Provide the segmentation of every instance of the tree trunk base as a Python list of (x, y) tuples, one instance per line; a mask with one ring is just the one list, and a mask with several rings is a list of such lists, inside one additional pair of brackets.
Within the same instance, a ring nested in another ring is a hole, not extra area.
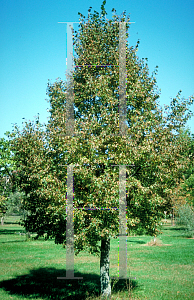
[(101, 299), (111, 299), (111, 287), (109, 273), (110, 263), (109, 259), (110, 245), (110, 239), (102, 239), (101, 242), (101, 249), (100, 268), (100, 272), (101, 290)]

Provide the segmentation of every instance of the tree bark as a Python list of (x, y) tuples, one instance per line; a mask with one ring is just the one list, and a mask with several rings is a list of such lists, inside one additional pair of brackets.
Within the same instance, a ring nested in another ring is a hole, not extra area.
[(110, 238), (106, 239), (101, 239), (101, 248), (100, 267), (100, 272), (101, 290), (101, 295), (103, 299), (110, 299), (111, 297), (111, 287), (109, 274), (110, 262), (109, 258), (110, 246)]

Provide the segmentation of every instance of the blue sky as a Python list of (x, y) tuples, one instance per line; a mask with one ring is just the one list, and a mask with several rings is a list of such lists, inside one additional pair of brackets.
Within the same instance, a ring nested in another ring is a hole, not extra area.
[[(87, 17), (89, 7), (99, 12), (102, 1), (90, 0), (83, 1), (41, 0), (8, 0), (0, 2), (0, 121), (0, 137), (3, 137), (6, 131), (12, 131), (12, 123), (22, 124), (22, 117), (32, 121), (36, 115), (40, 113), (40, 123), (47, 122), (49, 103), (45, 102), (48, 78), (53, 82), (59, 77), (65, 81), (66, 61), (66, 25), (57, 23), (63, 21), (79, 21), (78, 11)], [(182, 89), (182, 96), (186, 98), (194, 94), (194, 56), (193, 52), (194, 44), (194, 2), (187, 0), (164, 0), (160, 1), (150, 0), (130, 0), (124, 1), (108, 0), (105, 7), (108, 20), (112, 17), (111, 8), (115, 8), (119, 16), (125, 9), (127, 14), (130, 14), (132, 24), (129, 30), (129, 44), (134, 46), (139, 38), (140, 42), (138, 53), (139, 58), (148, 58), (150, 73), (154, 71), (155, 65), (159, 66), (157, 78), (157, 85), (161, 90), (160, 105), (169, 104), (170, 98), (175, 97), (179, 90)], [(192, 133), (194, 133), (194, 116), (188, 123)], [(78, 29), (78, 23), (74, 28)], [(190, 108), (194, 111), (194, 105)]]

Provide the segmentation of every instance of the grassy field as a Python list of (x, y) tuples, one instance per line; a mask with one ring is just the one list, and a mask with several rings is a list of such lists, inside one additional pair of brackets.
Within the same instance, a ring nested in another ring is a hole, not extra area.
[[(44, 300), (49, 299), (100, 299), (100, 286), (99, 267), (100, 265), (99, 258), (88, 254), (87, 252), (81, 252), (75, 259), (75, 277), (84, 277), (84, 280), (57, 280), (57, 277), (65, 277), (66, 273), (65, 269), (66, 261), (65, 249), (60, 245), (55, 245), (53, 240), (45, 241), (43, 239), (27, 241), (25, 236), (16, 233), (24, 232), (23, 228), (17, 224), (18, 218), (10, 217), (5, 220), (4, 226), (0, 226), (0, 299), (5, 300), (11, 299), (15, 300), (24, 299), (40, 299)], [(127, 249), (128, 259), (128, 276), (137, 278), (131, 280), (130, 287), (125, 280), (117, 282), (112, 289), (112, 299), (157, 299), (169, 300), (176, 299), (194, 299), (194, 239), (189, 239), (182, 236), (182, 229), (178, 227), (172, 227), (169, 222), (163, 226), (163, 234), (159, 236), (157, 242), (158, 246), (148, 244), (153, 239), (148, 236), (128, 237)], [(110, 268), (110, 276), (118, 276), (118, 239), (111, 239)]]

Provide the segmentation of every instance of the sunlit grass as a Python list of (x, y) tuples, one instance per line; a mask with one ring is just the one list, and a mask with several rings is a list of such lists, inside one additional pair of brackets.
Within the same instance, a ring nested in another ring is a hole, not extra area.
[[(17, 234), (25, 231), (24, 229), (16, 223), (18, 218), (10, 218), (5, 219), (5, 225), (0, 227), (0, 299), (43, 299), (100, 299), (100, 263), (99, 258), (84, 252), (75, 257), (75, 277), (84, 277), (84, 280), (57, 280), (57, 277), (65, 277), (66, 273), (65, 269), (66, 263), (65, 249), (60, 245), (55, 245), (53, 240), (44, 241), (44, 239), (34, 240), (26, 240), (26, 236)], [(126, 280), (117, 282), (112, 289), (112, 299), (162, 299), (166, 300), (175, 299), (194, 299), (193, 284), (194, 286), (194, 252), (193, 250), (194, 240), (182, 236), (182, 230), (176, 226), (173, 227), (169, 224), (163, 226), (163, 234), (156, 239), (156, 245), (153, 244), (153, 238), (146, 236), (135, 236), (127, 238), (127, 249), (128, 275), (133, 278), (130, 283), (132, 288)], [(118, 276), (118, 239), (111, 239), (110, 266), (110, 276)]]

